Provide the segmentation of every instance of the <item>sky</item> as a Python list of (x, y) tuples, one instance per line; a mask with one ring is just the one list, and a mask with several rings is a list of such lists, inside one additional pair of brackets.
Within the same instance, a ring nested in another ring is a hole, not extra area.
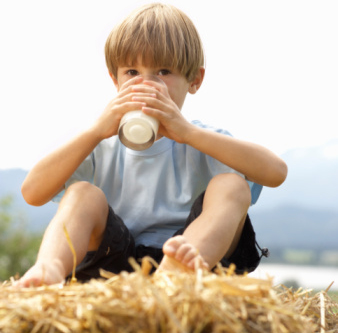
[[(293, 148), (318, 146), (338, 138), (336, 114), (338, 110), (338, 1), (286, 0), (282, 1), (266, 0), (218, 1), (174, 0), (169, 2), (184, 11), (194, 22), (202, 38), (206, 55), (206, 75), (201, 89), (194, 95), (188, 96), (182, 111), (188, 120), (198, 119), (206, 123), (229, 130), (235, 137), (263, 145), (280, 155)], [(90, 126), (103, 111), (116, 92), (106, 67), (103, 50), (106, 38), (113, 27), (134, 9), (150, 1), (126, 0), (120, 2), (111, 0), (29, 0), (0, 1), (0, 144), (1, 150), (0, 169), (21, 168), (28, 170), (45, 155)]]

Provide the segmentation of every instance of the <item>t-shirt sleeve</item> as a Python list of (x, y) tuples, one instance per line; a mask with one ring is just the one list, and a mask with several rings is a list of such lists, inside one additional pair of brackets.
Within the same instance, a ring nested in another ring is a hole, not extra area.
[(263, 188), (263, 186), (259, 184), (247, 180), (248, 183), (250, 187), (251, 191), (251, 205), (254, 205), (257, 201), (260, 195)]
[[(94, 154), (92, 152), (82, 163), (70, 178), (69, 178), (65, 184), (65, 189), (66, 189), (71, 185), (79, 181), (86, 181), (92, 183), (93, 183), (95, 166)], [(57, 203), (60, 202), (60, 201), (64, 194), (65, 190), (63, 190), (55, 196), (52, 200), (52, 201)]]

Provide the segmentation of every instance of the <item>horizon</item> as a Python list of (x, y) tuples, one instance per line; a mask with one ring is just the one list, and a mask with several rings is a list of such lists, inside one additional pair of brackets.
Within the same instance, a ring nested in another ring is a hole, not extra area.
[[(295, 152), (299, 152), (302, 151), (303, 153), (309, 151), (313, 152), (314, 151), (318, 152), (318, 150), (320, 151), (321, 155), (321, 157), (327, 159), (327, 160), (338, 159), (338, 138), (332, 138), (326, 142), (319, 144), (311, 146), (296, 147), (292, 147), (289, 149), (278, 155), (282, 157), (288, 157), (290, 153), (291, 154)], [(0, 164), (0, 170), (2, 171), (18, 169), (26, 171), (30, 171), (30, 169), (22, 167), (23, 166), (18, 166), (2, 167)]]

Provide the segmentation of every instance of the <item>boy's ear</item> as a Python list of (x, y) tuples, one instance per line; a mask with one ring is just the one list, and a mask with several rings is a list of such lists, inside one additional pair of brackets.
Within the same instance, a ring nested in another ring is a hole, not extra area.
[(114, 76), (115, 75), (109, 72), (109, 75), (112, 79), (115, 86), (117, 90), (118, 92), (119, 90), (119, 86), (117, 78)]
[(195, 77), (190, 83), (189, 89), (189, 93), (194, 94), (197, 92), (201, 85), (203, 81), (205, 72), (205, 68), (204, 67), (200, 67)]

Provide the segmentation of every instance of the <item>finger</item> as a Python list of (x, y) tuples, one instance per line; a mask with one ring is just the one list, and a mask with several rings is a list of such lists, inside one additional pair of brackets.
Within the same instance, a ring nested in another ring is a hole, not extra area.
[[(117, 106), (123, 106), (131, 103), (135, 104), (139, 108), (146, 105), (146, 101), (145, 101), (144, 97), (153, 98), (154, 95), (151, 93), (141, 93), (123, 92), (125, 93), (120, 93), (112, 102), (112, 104), (114, 104)], [(135, 97), (134, 99), (132, 98)]]
[(156, 93), (156, 89), (148, 86), (137, 84), (136, 85), (132, 85), (124, 87), (124, 88), (119, 90), (117, 97), (117, 99), (120, 99), (126, 97), (130, 99), (133, 96), (139, 94), (139, 95), (143, 94), (147, 94), (149, 95), (155, 93)]
[(146, 106), (146, 104), (142, 102), (136, 102), (128, 101), (118, 106), (118, 111), (120, 112), (121, 116), (121, 118), (126, 113), (130, 111), (141, 110)]
[(136, 92), (151, 93), (155, 93), (159, 91), (154, 87), (147, 85), (141, 84), (137, 84), (130, 87), (132, 88), (130, 89), (132, 92)]
[(119, 94), (121, 96), (129, 94), (135, 91), (146, 92), (156, 91), (157, 90), (153, 87), (151, 87), (142, 83), (143, 79), (143, 78), (139, 76), (134, 78), (133, 78), (123, 83), (118, 90)]
[(131, 86), (140, 84), (143, 80), (143, 78), (139, 76), (137, 76), (135, 77), (130, 79), (122, 84), (120, 88), (121, 91)]
[(159, 120), (162, 125), (165, 127), (171, 125), (167, 122), (171, 122), (176, 119), (176, 114), (170, 111), (172, 110), (168, 108), (167, 109), (165, 105), (158, 105), (158, 104), (148, 101), (144, 103), (146, 104), (146, 105), (142, 107), (142, 112), (149, 116), (153, 117)]
[(142, 101), (147, 102), (147, 100), (150, 101), (149, 99), (155, 99), (157, 97), (156, 93), (150, 92), (148, 93), (137, 93), (131, 94), (131, 100), (134, 101)]
[(172, 108), (172, 101), (163, 96), (161, 93), (157, 92), (152, 92), (148, 93), (144, 93), (136, 94), (132, 95), (131, 100), (134, 101), (138, 101), (146, 103), (147, 107), (165, 112), (169, 112)]
[(169, 94), (168, 89), (164, 82), (159, 82), (145, 79), (143, 82), (144, 85), (148, 85), (155, 88), (156, 90), (160, 92), (167, 97), (169, 97)]

